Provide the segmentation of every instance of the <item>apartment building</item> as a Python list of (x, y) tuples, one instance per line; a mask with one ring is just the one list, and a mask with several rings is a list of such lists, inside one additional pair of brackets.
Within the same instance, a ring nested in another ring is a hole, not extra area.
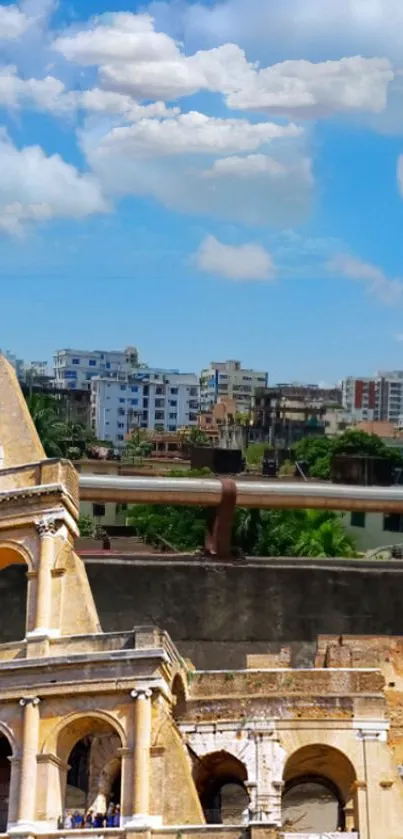
[(220, 397), (234, 398), (236, 405), (236, 410), (240, 412), (246, 412), (251, 410), (252, 398), (257, 387), (267, 387), (268, 381), (268, 373), (242, 368), (240, 361), (229, 360), (225, 362), (211, 362), (210, 366), (202, 371), (200, 382), (200, 402), (202, 411), (208, 411), (217, 403)]
[(65, 349), (57, 350), (54, 356), (54, 366), (55, 386), (62, 389), (70, 389), (77, 390), (84, 389), (91, 390), (91, 380), (96, 376), (107, 377), (126, 376), (135, 371), (138, 366), (138, 351), (133, 347), (127, 347), (124, 351), (106, 350), (97, 350), (91, 351), (75, 349)]
[(98, 438), (109, 442), (118, 448), (124, 446), (127, 435), (135, 429), (174, 431), (181, 427), (197, 427), (199, 404), (199, 385), (197, 375), (184, 373), (174, 370), (152, 369), (139, 367), (136, 372), (123, 378), (93, 377), (91, 384), (91, 424)]
[(385, 421), (398, 425), (403, 417), (403, 371), (396, 370), (376, 373), (373, 378), (359, 378), (349, 377), (344, 380), (342, 386), (343, 406), (355, 422), (368, 421)]

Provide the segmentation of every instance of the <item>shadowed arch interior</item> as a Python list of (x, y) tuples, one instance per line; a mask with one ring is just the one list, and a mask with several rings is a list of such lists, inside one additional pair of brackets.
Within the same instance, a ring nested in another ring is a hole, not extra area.
[(356, 773), (352, 764), (348, 757), (336, 748), (321, 744), (312, 744), (296, 751), (287, 761), (284, 772), (284, 790), (282, 798), (282, 820), (284, 829), (305, 832), (335, 832), (340, 829), (345, 831), (348, 822), (352, 819), (356, 823), (355, 788)]
[(28, 587), (27, 572), (29, 568), (27, 557), (16, 547), (6, 544), (0, 544), (0, 594), (1, 602), (6, 603), (7, 607), (0, 612), (0, 644), (24, 638), (26, 633), (26, 620)]
[(196, 758), (193, 771), (193, 775), (207, 823), (216, 824), (224, 823), (231, 824), (241, 824), (244, 820), (244, 815), (249, 805), (249, 797), (245, 784), (247, 780), (247, 770), (243, 763), (234, 756), (224, 750), (204, 756), (202, 759)]
[(57, 754), (61, 761), (66, 761), (69, 767), (68, 771), (64, 804), (64, 810), (78, 810), (84, 815), (89, 808), (94, 812), (105, 813), (110, 800), (116, 804), (120, 804), (120, 774), (121, 764), (119, 752), (122, 746), (122, 741), (117, 729), (108, 721), (100, 716), (89, 715), (75, 718), (60, 731), (57, 741)]
[(9, 795), (10, 784), (11, 766), (10, 759), (12, 755), (12, 751), (10, 743), (3, 733), (0, 733), (0, 832), (2, 833), (6, 832), (8, 819)]

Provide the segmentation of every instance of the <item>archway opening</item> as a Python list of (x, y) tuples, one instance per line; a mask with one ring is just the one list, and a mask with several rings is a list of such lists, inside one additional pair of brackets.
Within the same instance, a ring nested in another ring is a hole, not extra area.
[(71, 826), (80, 826), (80, 819), (87, 819), (90, 813), (97, 827), (102, 827), (108, 817), (107, 827), (119, 826), (121, 795), (121, 765), (120, 750), (122, 746), (121, 739), (111, 724), (99, 718), (85, 717), (73, 722), (63, 730), (59, 738), (58, 755), (62, 761), (66, 760), (69, 767), (67, 777), (64, 800), (64, 817), (73, 816), (77, 823)]
[(243, 763), (227, 752), (221, 751), (206, 756), (197, 762), (194, 768), (194, 778), (206, 821), (210, 824), (240, 824), (244, 822), (249, 806), (249, 796), (246, 788), (247, 770)]
[(0, 735), (0, 833), (5, 833), (7, 829), (8, 818), (9, 798), (10, 782), (11, 766), (10, 759), (12, 755), (12, 750), (9, 741), (4, 735)]
[(26, 573), (28, 569), (24, 556), (18, 550), (3, 544), (0, 548), (0, 596), (7, 605), (7, 609), (2, 610), (0, 618), (0, 644), (18, 640), (24, 638), (26, 634), (26, 620), (28, 585)]
[(354, 782), (356, 778), (354, 769), (350, 761), (342, 752), (332, 747), (320, 744), (303, 747), (292, 755), (287, 762), (284, 773), (284, 789), (282, 799), (282, 820), (283, 830), (290, 832), (309, 833), (333, 833), (339, 831), (358, 829)]
[(183, 715), (185, 711), (186, 707), (186, 697), (184, 684), (182, 679), (180, 675), (177, 673), (173, 681), (171, 690), (174, 701), (173, 710), (173, 716), (175, 720), (180, 719)]

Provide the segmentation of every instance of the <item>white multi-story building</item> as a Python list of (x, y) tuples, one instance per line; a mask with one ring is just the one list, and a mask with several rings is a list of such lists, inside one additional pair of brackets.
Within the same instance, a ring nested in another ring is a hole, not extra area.
[(256, 389), (260, 387), (267, 387), (268, 381), (268, 372), (259, 372), (254, 370), (241, 368), (241, 361), (230, 360), (225, 362), (211, 362), (210, 366), (202, 371), (200, 382), (200, 402), (202, 411), (210, 410), (212, 406), (218, 402), (220, 397), (229, 397), (235, 399), (237, 411), (242, 412), (251, 410), (251, 403)]
[(117, 447), (122, 447), (129, 432), (137, 428), (141, 429), (173, 431), (185, 426), (198, 427), (199, 389), (198, 377), (194, 374), (181, 373), (177, 370), (165, 370), (140, 367), (131, 375), (124, 378), (93, 377), (91, 385), (91, 422), (98, 439), (107, 441)]
[(80, 389), (89, 390), (91, 386), (91, 380), (96, 376), (108, 377), (125, 376), (135, 371), (138, 366), (138, 353), (134, 347), (129, 347), (122, 351), (116, 351), (98, 350), (92, 351), (72, 349), (64, 349), (56, 351), (54, 358), (54, 374), (56, 387), (64, 389)]
[(351, 416), (354, 421), (387, 421), (397, 425), (402, 417), (403, 413), (403, 371), (378, 372), (373, 378), (359, 378), (349, 377), (343, 381), (342, 388), (343, 407)]

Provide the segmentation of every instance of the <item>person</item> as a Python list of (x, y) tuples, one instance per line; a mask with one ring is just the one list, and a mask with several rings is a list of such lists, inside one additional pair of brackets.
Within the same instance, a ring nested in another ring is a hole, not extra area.
[(112, 801), (111, 803), (110, 801), (107, 811), (106, 818), (106, 826), (109, 827), (114, 827), (115, 807), (115, 806)]
[(85, 820), (85, 827), (88, 828), (92, 828), (93, 824), (93, 811), (91, 810), (89, 810), (86, 815)]
[(100, 828), (104, 827), (105, 819), (105, 815), (101, 813), (97, 813), (95, 816), (93, 826), (96, 828)]
[(72, 819), (72, 817), (69, 811), (66, 811), (65, 817), (64, 820), (64, 829), (69, 830), (71, 830), (73, 826)]
[(73, 829), (78, 829), (82, 827), (82, 817), (78, 810), (75, 810), (72, 817), (72, 825)]
[(114, 817), (113, 827), (120, 827), (120, 806), (118, 803), (115, 808)]

